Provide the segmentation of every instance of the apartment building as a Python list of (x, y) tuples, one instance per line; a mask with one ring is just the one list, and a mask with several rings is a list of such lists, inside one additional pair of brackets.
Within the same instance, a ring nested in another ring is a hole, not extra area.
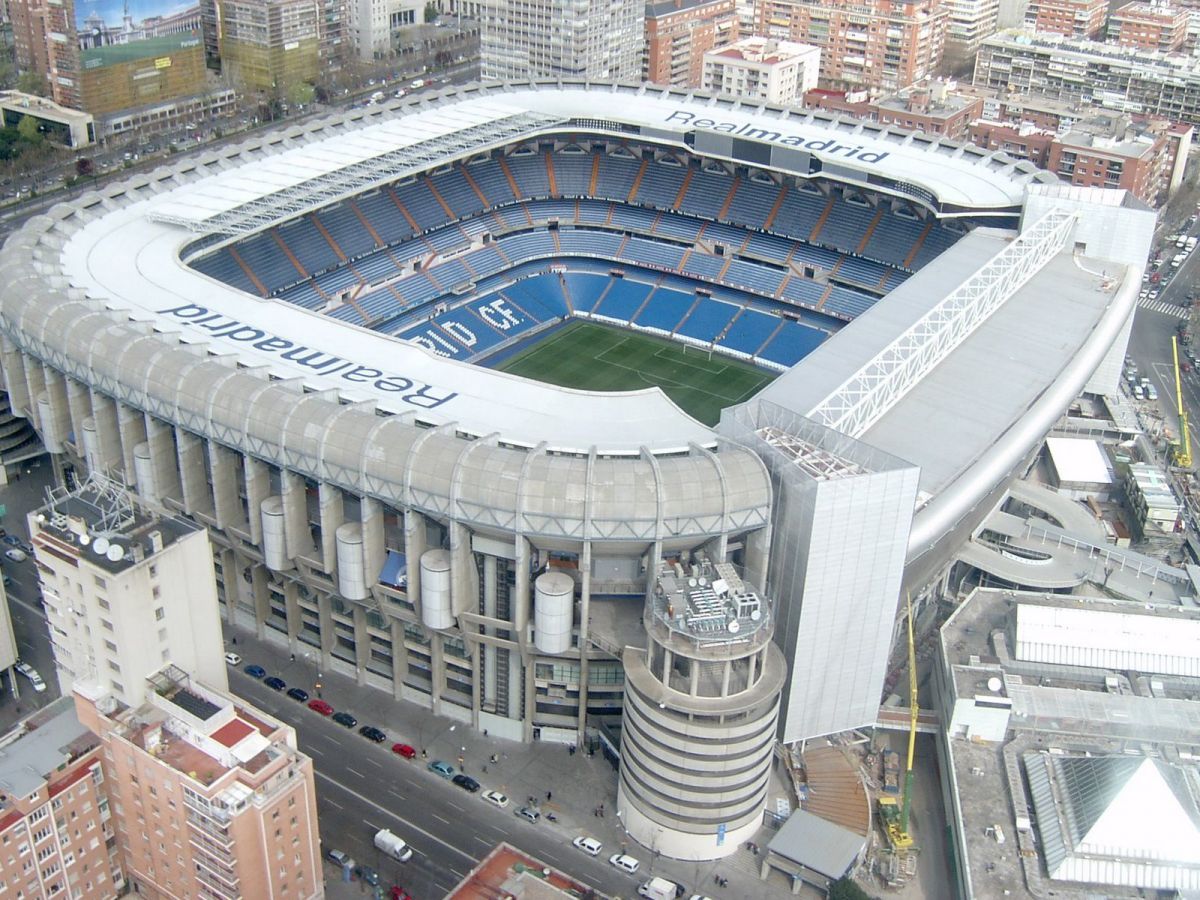
[(944, 5), (948, 13), (943, 59), (945, 69), (955, 73), (971, 64), (975, 53), (982, 40), (997, 31), (1000, 6), (999, 0), (946, 0)]
[(1031, 0), (1025, 12), (1025, 24), (1038, 32), (1085, 39), (1099, 39), (1103, 34), (1107, 9), (1107, 0)]
[(804, 106), (834, 112), (843, 112), (859, 119), (959, 140), (966, 140), (970, 125), (979, 115), (983, 105), (982, 98), (964, 96), (958, 93), (956, 82), (937, 79), (921, 83), (898, 93), (873, 100), (862, 93), (848, 94), (818, 90), (808, 92), (804, 99)]
[(268, 0), (248, 4), (242, 0), (219, 0), (221, 23), (219, 47), (223, 70), (246, 91), (277, 92), (286, 98), (288, 88), (294, 85), (317, 82), (320, 72), (321, 9), (310, 0)]
[(75, 491), (55, 490), (49, 504), (29, 516), (30, 532), (40, 579), (60, 687), (64, 695), (82, 682), (103, 689), (128, 707), (142, 704), (148, 675), (170, 661), (217, 689), (228, 689), (211, 551), (206, 530), (181, 518), (161, 515), (134, 504), (124, 486), (95, 475)]
[(643, 66), (643, 79), (658, 85), (695, 88), (701, 86), (704, 56), (709, 50), (726, 46), (740, 38), (739, 12), (735, 0), (652, 0), (645, 5), (645, 46)]
[(18, 724), (14, 730), (0, 738), (0, 784), (4, 785), (0, 806), (0, 896), (22, 900), (51, 897), (85, 900), (107, 900), (121, 895), (126, 887), (105, 783), (100, 741), (77, 717), (73, 700), (66, 696), (41, 709)]
[(1166, 52), (1180, 51), (1187, 40), (1190, 15), (1187, 9), (1162, 3), (1136, 0), (1121, 6), (1109, 16), (1107, 33), (1108, 41), (1127, 47)]
[(886, 90), (898, 90), (932, 75), (941, 63), (949, 15), (946, 5), (936, 0), (765, 0), (757, 8), (756, 34), (771, 38), (816, 46), (821, 49), (820, 85), (832, 89), (876, 88)]
[(798, 105), (805, 93), (817, 86), (822, 51), (818, 47), (751, 36), (722, 49), (711, 50), (704, 54), (703, 86), (705, 90), (745, 98), (786, 105)]
[(201, 898), (221, 900), (240, 898), (320, 898), (323, 890), (312, 760), (297, 750), (294, 730), (226, 693), (212, 689), (170, 664), (148, 676), (142, 702), (134, 707), (120, 702), (109, 692), (89, 686), (77, 686), (75, 699), (78, 718), (101, 742), (105, 785), (109, 796), (124, 871), (134, 893), (147, 898)]
[(513, 0), (486, 0), (482, 7), (481, 40), (481, 78), (495, 81), (551, 78), (635, 81), (641, 76), (645, 20), (645, 3), (634, 0)]
[(1135, 111), (1146, 116), (1195, 125), (1200, 123), (1200, 61), (1190, 57), (1010, 29), (984, 40), (976, 59), (973, 84), (1002, 93), (1032, 93), (1053, 99), (1080, 102), (1108, 109)]

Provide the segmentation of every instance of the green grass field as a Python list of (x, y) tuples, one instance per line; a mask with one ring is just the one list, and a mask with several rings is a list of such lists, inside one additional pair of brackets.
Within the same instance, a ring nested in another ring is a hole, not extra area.
[(576, 320), (497, 366), (498, 370), (546, 383), (592, 391), (626, 391), (658, 386), (687, 413), (705, 424), (716, 424), (723, 408), (745, 400), (775, 378), (774, 374), (732, 358), (677, 344), (661, 338), (589, 322)]

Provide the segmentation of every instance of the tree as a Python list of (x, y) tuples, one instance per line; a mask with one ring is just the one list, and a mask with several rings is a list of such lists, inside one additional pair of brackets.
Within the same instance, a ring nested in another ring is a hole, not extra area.
[(315, 95), (314, 86), (302, 81), (291, 83), (287, 88), (286, 93), (286, 99), (289, 104), (294, 107), (306, 105), (312, 102)]
[(76, 174), (81, 178), (89, 177), (94, 175), (94, 166), (91, 158), (81, 157), (76, 160), (75, 165)]
[(43, 142), (44, 138), (40, 130), (39, 125), (37, 120), (31, 116), (25, 115), (19, 120), (17, 127), (18, 132), (22, 141), (29, 145), (35, 146)]
[(428, 24), (434, 22), (439, 18), (440, 12), (436, 3), (431, 1), (432, 2), (427, 2), (424, 8), (424, 22)]
[(47, 87), (45, 78), (37, 73), (33, 72), (23, 72), (17, 79), (17, 89), (23, 93), (44, 96), (46, 92)]
[(828, 900), (871, 900), (870, 895), (865, 892), (858, 884), (848, 877), (842, 877), (830, 885), (828, 892)]

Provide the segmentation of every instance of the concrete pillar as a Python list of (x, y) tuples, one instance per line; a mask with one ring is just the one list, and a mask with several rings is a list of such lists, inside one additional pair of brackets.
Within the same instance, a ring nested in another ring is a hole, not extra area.
[(6, 388), (9, 395), (13, 415), (28, 419), (33, 400), (29, 392), (23, 355), (14, 343), (5, 336), (0, 342), (0, 364), (3, 368)]
[(747, 580), (761, 590), (768, 590), (767, 579), (769, 556), (769, 542), (770, 536), (769, 529), (765, 527), (749, 533), (745, 539), (744, 562), (744, 568)]
[(262, 546), (262, 533), (260, 509), (262, 501), (270, 495), (269, 465), (249, 455), (244, 455), (243, 461), (246, 501), (248, 512), (248, 531), (251, 536), (251, 542), (257, 546)]
[(320, 482), (318, 488), (319, 510), (319, 521), (321, 533), (321, 546), (319, 550), (323, 571), (330, 574), (335, 572), (337, 555), (336, 544), (336, 529), (345, 522), (344, 505), (341, 489), (326, 482)]
[[(46, 387), (43, 395), (46, 400), (46, 408), (42, 416), (42, 435), (48, 451), (61, 454), (66, 449), (64, 445), (71, 431), (70, 411), (67, 396), (67, 385), (65, 377), (53, 369), (47, 370)], [(57, 446), (51, 447), (51, 437)]]
[[(476, 696), (494, 701), (497, 694), (497, 651), (493, 646), (483, 643), (478, 643), (479, 662), (476, 667), (482, 684), (476, 687)], [(485, 615), (495, 619), (497, 602), (497, 562), (495, 556), (485, 555), (483, 559), (483, 575), (482, 596)], [(489, 635), (494, 635), (496, 631), (495, 627), (489, 625), (484, 628), (484, 632)], [(504, 714), (498, 707), (496, 713)]]
[(331, 655), (334, 642), (334, 625), (332, 617), (331, 603), (332, 599), (328, 593), (320, 592), (317, 598), (318, 624), (320, 632), (319, 636), (322, 666), (323, 670), (328, 671), (331, 667)]
[(117, 404), (113, 399), (93, 389), (92, 394), (92, 415), (95, 425), (102, 469), (124, 479), (125, 475), (123, 467), (124, 460), (121, 447), (117, 416)]
[(29, 396), (28, 419), (35, 429), (40, 432), (41, 426), (37, 398), (45, 391), (46, 381), (42, 362), (30, 356), (26, 355), (22, 357), (25, 369), (26, 388)]
[(404, 522), (407, 571), (407, 591), (409, 600), (413, 605), (419, 621), (422, 615), (420, 585), (420, 558), (427, 548), (425, 517), (419, 513), (410, 511), (405, 514)]
[(117, 421), (118, 437), (121, 449), (122, 465), (127, 486), (136, 483), (136, 473), (134, 459), (135, 448), (146, 440), (144, 413), (125, 404), (117, 403)]
[(408, 663), (408, 654), (407, 647), (404, 641), (404, 623), (394, 618), (388, 617), (391, 636), (393, 697), (396, 701), (404, 699), (404, 679), (407, 673)]
[(314, 547), (308, 519), (306, 485), (304, 478), (293, 472), (282, 470), (281, 477), (285, 535), (288, 558), (294, 559), (298, 556), (313, 557)]
[(211, 496), (207, 479), (207, 468), (205, 464), (205, 450), (203, 438), (179, 428), (176, 432), (176, 447), (184, 508), (189, 514), (202, 513), (211, 515), (212, 511)]
[(510, 658), (516, 657), (516, 661), (526, 676), (521, 680), (520, 672), (510, 668), (510, 699), (514, 693), (512, 687), (524, 684), (525, 688), (521, 701), (523, 705), (523, 738), (527, 743), (533, 739), (533, 723), (536, 711), (536, 687), (533, 668), (533, 656), (528, 639), (528, 626), (531, 606), (530, 591), (530, 565), (531, 549), (529, 541), (518, 534), (515, 539), (515, 581), (510, 597), (510, 606), (514, 630), (519, 647), (519, 654), (510, 653)]
[(369, 589), (373, 587), (384, 562), (386, 551), (384, 540), (384, 506), (380, 501), (365, 496), (360, 498), (360, 519), (362, 531), (364, 571)]
[(147, 414), (146, 421), (146, 431), (155, 488), (160, 499), (169, 497), (178, 500), (183, 500), (174, 437), (174, 428)]
[(361, 686), (366, 685), (366, 667), (369, 660), (370, 648), (370, 636), (366, 616), (366, 609), (354, 603), (351, 607), (353, 618), (357, 682)]
[(471, 547), (471, 536), (469, 530), (464, 525), (452, 521), (449, 526), (451, 573), (450, 577), (451, 597), (451, 607), (456, 617), (465, 611), (472, 612), (478, 610), (478, 591), (472, 592), (472, 585), (478, 582)]
[(256, 563), (251, 566), (252, 595), (255, 611), (255, 630), (257, 639), (261, 640), (265, 637), (266, 621), (270, 614), (269, 591), (269, 578), (268, 571), (264, 565)]
[(291, 579), (284, 579), (283, 583), (286, 617), (287, 639), (290, 652), (295, 653), (298, 648), (298, 635), (302, 626), (302, 616), (299, 604), (299, 585)]
[(590, 681), (590, 662), (588, 636), (590, 629), (589, 617), (590, 613), (590, 579), (592, 546), (590, 540), (582, 546), (579, 562), (581, 577), (579, 616), (577, 622), (579, 630), (579, 709), (577, 725), (577, 741), (582, 739), (586, 733), (586, 721)]
[(83, 456), (82, 439), (83, 420), (91, 415), (91, 407), (90, 392), (86, 386), (72, 378), (66, 377), (66, 393), (70, 422), (70, 433), (67, 440), (72, 445), (77, 456)]
[(218, 527), (222, 529), (241, 524), (244, 518), (244, 512), (238, 492), (237, 475), (237, 453), (213, 441), (208, 440), (207, 447), (214, 518)]

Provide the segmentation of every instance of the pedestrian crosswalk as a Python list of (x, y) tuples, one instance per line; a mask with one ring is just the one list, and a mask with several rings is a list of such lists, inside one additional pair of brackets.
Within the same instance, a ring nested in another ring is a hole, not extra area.
[(1153, 312), (1172, 316), (1183, 319), (1189, 317), (1190, 309), (1187, 307), (1171, 304), (1158, 300), (1141, 299), (1138, 303), (1139, 308)]

